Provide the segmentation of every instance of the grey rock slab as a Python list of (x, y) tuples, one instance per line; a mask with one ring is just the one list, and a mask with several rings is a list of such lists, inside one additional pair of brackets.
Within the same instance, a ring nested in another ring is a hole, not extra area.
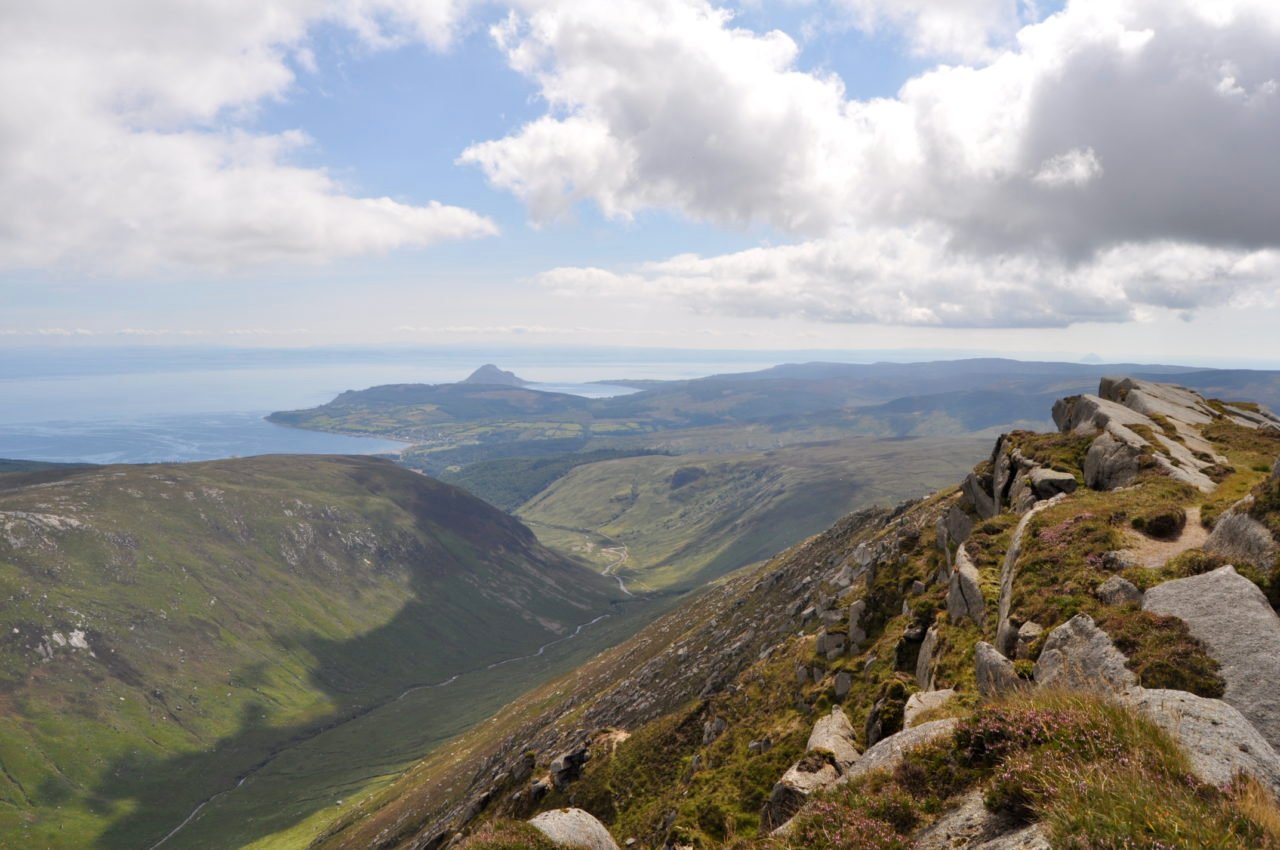
[(1280, 745), (1280, 620), (1256, 585), (1238, 574), (1232, 566), (1226, 566), (1205, 574), (1167, 582), (1147, 591), (1142, 608), (1153, 613), (1176, 616), (1186, 622), (1192, 634), (1201, 640), (1221, 666), (1220, 674), (1227, 684), (1223, 700), (1238, 709), (1274, 748)]
[(957, 550), (954, 569), (951, 578), (946, 600), (948, 615), (953, 623), (958, 623), (968, 618), (981, 627), (985, 617), (985, 602), (981, 592), (979, 574), (962, 544)]
[(1043, 633), (1043, 627), (1033, 621), (1029, 621), (1022, 624), (1018, 629), (1015, 642), (1015, 658), (1021, 660), (1030, 660), (1034, 646)]
[[(1139, 457), (1144, 451), (1150, 451), (1156, 463), (1170, 476), (1210, 493), (1216, 486), (1203, 470), (1223, 460), (1198, 429), (1215, 418), (1214, 412), (1201, 396), (1182, 387), (1116, 378), (1102, 380), (1098, 395), (1084, 395), (1061, 400), (1054, 406), (1054, 420), (1063, 431), (1098, 434), (1085, 459), (1085, 484), (1096, 489), (1112, 489), (1130, 484), (1136, 474)], [(1176, 431), (1177, 439), (1170, 438), (1152, 416), (1160, 416)], [(1136, 431), (1134, 426), (1142, 426), (1156, 438), (1154, 445)]]
[(1220, 787), (1232, 781), (1237, 773), (1246, 773), (1280, 794), (1280, 758), (1272, 747), (1241, 713), (1224, 701), (1200, 697), (1183, 691), (1156, 689), (1137, 689), (1129, 702), (1177, 740), (1190, 761), (1195, 775), (1204, 782)]
[(926, 689), (932, 689), (934, 676), (934, 657), (937, 651), (939, 636), (938, 626), (934, 625), (927, 631), (920, 648), (915, 671), (917, 682), (920, 687)]
[(566, 808), (543, 812), (528, 822), (540, 831), (558, 846), (583, 850), (618, 850), (618, 846), (608, 831), (600, 821), (584, 810), (575, 808)]
[(1214, 412), (1200, 394), (1179, 385), (1143, 381), (1130, 378), (1103, 378), (1100, 383), (1099, 394), (1105, 399), (1119, 403), (1138, 413), (1148, 417), (1159, 415), (1172, 420), (1194, 425), (1206, 425), (1214, 420)]
[(1022, 829), (967, 847), (966, 850), (1051, 850), (1051, 846), (1040, 824), (1033, 824)]
[(1233, 510), (1220, 517), (1204, 545), (1204, 550), (1220, 555), (1237, 563), (1247, 563), (1268, 573), (1274, 568), (1277, 554), (1277, 546), (1269, 530), (1256, 520), (1244, 513)]
[(816, 652), (828, 660), (835, 660), (844, 654), (847, 643), (847, 635), (840, 632), (824, 632), (817, 636), (815, 648)]
[(1016, 673), (1013, 663), (999, 652), (995, 647), (986, 642), (980, 641), (975, 645), (975, 673), (978, 691), (984, 697), (991, 698), (1023, 688), (1025, 684)]
[(1027, 470), (1022, 470), (1015, 476), (1014, 481), (1009, 493), (1008, 501), (1010, 509), (1019, 514), (1023, 514), (1036, 504), (1039, 498), (1031, 483), (1031, 472)]
[(952, 700), (957, 693), (954, 689), (922, 691), (911, 694), (907, 701), (904, 711), (904, 727), (909, 729), (916, 725), (916, 718), (925, 713), (944, 706)]
[(988, 850), (1047, 849), (1048, 845), (1038, 826), (1023, 827), (1009, 817), (988, 811), (983, 804), (982, 791), (973, 791), (961, 798), (958, 806), (915, 835), (913, 850)]
[(997, 512), (995, 504), (990, 493), (981, 480), (975, 474), (971, 473), (963, 480), (961, 489), (965, 499), (969, 503), (980, 518), (987, 519), (995, 516)]
[(1122, 577), (1113, 575), (1101, 584), (1095, 591), (1096, 597), (1106, 605), (1119, 605), (1127, 603), (1141, 603), (1143, 592), (1133, 584)]
[(1101, 435), (1094, 440), (1087, 452), (1084, 467), (1084, 474), (1087, 485), (1093, 489), (1110, 490), (1129, 485), (1135, 480), (1138, 472), (1141, 449), (1118, 439), (1108, 432)]
[(1049, 633), (1035, 668), (1035, 679), (1038, 686), (1111, 693), (1123, 693), (1137, 686), (1137, 677), (1126, 666), (1126, 658), (1114, 645), (1109, 636), (1098, 627), (1088, 614), (1079, 614)]
[(810, 759), (802, 759), (786, 771), (783, 776), (774, 786), (761, 811), (761, 830), (769, 832), (776, 830), (788, 823), (805, 803), (809, 796), (817, 791), (835, 784), (840, 775), (836, 767), (829, 762)]
[(1069, 494), (1077, 490), (1078, 482), (1073, 474), (1043, 467), (1036, 467), (1028, 475), (1031, 488), (1039, 500), (1048, 499), (1061, 493)]
[(875, 770), (893, 768), (902, 761), (904, 755), (911, 750), (952, 735), (958, 723), (953, 717), (928, 722), (900, 732), (882, 740), (865, 752), (856, 764), (851, 767), (839, 781), (842, 783)]
[(834, 695), (837, 700), (843, 700), (847, 696), (851, 689), (852, 683), (852, 675), (846, 670), (841, 670), (835, 674), (833, 682)]
[(974, 520), (964, 511), (960, 507), (953, 505), (941, 520), (947, 533), (948, 541), (955, 545), (965, 542), (974, 528)]
[(842, 707), (835, 706), (829, 714), (820, 718), (815, 724), (807, 743), (807, 751), (823, 751), (831, 753), (835, 759), (837, 768), (843, 773), (859, 759), (860, 754), (856, 746), (854, 729)]

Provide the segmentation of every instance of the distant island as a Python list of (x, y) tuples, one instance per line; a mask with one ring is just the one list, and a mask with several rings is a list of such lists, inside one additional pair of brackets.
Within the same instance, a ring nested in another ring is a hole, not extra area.
[(496, 385), (516, 387), (528, 386), (531, 382), (521, 379), (512, 372), (503, 370), (493, 364), (485, 364), (476, 370), (461, 383), (468, 384)]

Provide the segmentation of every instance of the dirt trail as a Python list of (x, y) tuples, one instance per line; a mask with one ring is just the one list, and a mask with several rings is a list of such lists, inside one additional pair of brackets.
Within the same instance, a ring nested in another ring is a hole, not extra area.
[(1187, 508), (1186, 526), (1180, 536), (1173, 540), (1158, 540), (1134, 531), (1127, 531), (1126, 535), (1129, 545), (1121, 551), (1131, 556), (1141, 565), (1153, 569), (1161, 568), (1171, 559), (1190, 549), (1202, 547), (1210, 533), (1201, 525), (1201, 512), (1199, 507)]

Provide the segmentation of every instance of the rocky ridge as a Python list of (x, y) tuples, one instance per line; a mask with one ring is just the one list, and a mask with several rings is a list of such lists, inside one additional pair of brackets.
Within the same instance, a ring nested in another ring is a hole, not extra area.
[[(1280, 448), (1280, 419), (1258, 407), (1209, 401), (1182, 387), (1106, 378), (1096, 394), (1065, 399), (1054, 406), (1059, 435), (1008, 434), (961, 486), (891, 510), (859, 513), (754, 572), (736, 577), (677, 610), (607, 658), (598, 678), (505, 739), (473, 772), (469, 791), (448, 809), (392, 805), (334, 831), (322, 846), (349, 846), (374, 823), (389, 824), (367, 846), (432, 848), (466, 842), (467, 823), (580, 803), (628, 846), (675, 848), (728, 846), (726, 823), (787, 835), (792, 846), (811, 846), (806, 828), (829, 811), (843, 788), (864, 789), (870, 777), (905, 776), (948, 746), (972, 760), (974, 729), (1026, 704), (1072, 717), (1119, 711), (1147, 735), (1169, 734), (1195, 778), (1224, 796), (1240, 774), (1280, 791), (1280, 731), (1272, 715), (1274, 679), (1256, 660), (1280, 635), (1280, 623), (1267, 596), (1276, 564), (1264, 558), (1280, 527), (1270, 512), (1280, 501), (1280, 479), (1267, 475)], [(906, 847), (1055, 847), (1052, 821), (1037, 825), (970, 790), (950, 796), (945, 814), (898, 828)], [(1217, 521), (1243, 527), (1253, 559), (1246, 579), (1209, 546), (1178, 552), (1156, 568), (1135, 565), (1123, 556), (1125, 542), (1153, 527), (1148, 514), (1217, 505), (1220, 491), (1247, 494), (1227, 504)], [(1182, 668), (1164, 655), (1176, 652), (1209, 670), (1206, 682), (1178, 679)], [(635, 760), (640, 747), (663, 748), (659, 769)], [(519, 771), (516, 750), (532, 753), (533, 771)], [(630, 740), (612, 748), (602, 742), (626, 729)], [(738, 788), (733, 801), (711, 788)]]

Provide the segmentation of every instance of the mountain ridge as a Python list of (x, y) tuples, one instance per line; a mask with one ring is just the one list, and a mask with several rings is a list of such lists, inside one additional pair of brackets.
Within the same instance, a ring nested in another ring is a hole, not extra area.
[[(1067, 750), (1056, 763), (1080, 766), (1079, 787), (1096, 799), (1064, 809), (1055, 794), (1033, 800), (1013, 832), (998, 819), (1009, 812), (991, 790), (967, 810), (975, 782), (997, 781), (959, 738), (1002, 723), (1014, 734), (1038, 712), (1056, 712), (1066, 727), (1126, 729), (1115, 747), (1156, 746), (1170, 759), (1145, 763), (1139, 785), (1152, 793), (1128, 805), (1173, 805), (1172, 823), (1204, 822), (1210, 842), (1169, 846), (1272, 847), (1273, 836), (1217, 782), (1241, 768), (1280, 790), (1280, 758), (1250, 725), (1250, 703), (1234, 701), (1230, 673), (1181, 619), (1147, 612), (1140, 602), (1144, 588), (1174, 585), (1188, 575), (1215, 576), (1242, 533), (1261, 560), (1235, 568), (1276, 601), (1276, 539), (1280, 532), (1280, 420), (1257, 406), (1202, 402), (1171, 410), (1169, 400), (1189, 397), (1140, 381), (1111, 381), (1066, 403), (1058, 433), (1008, 433), (963, 484), (887, 510), (861, 511), (756, 569), (733, 575), (568, 679), (525, 697), (494, 719), (503, 736), (464, 735), (453, 759), (426, 762), (387, 792), (342, 816), (315, 848), (462, 846), (479, 850), (502, 846), (503, 820), (576, 805), (601, 819), (617, 841), (640, 847), (770, 847), (762, 828), (798, 816), (794, 847), (827, 847), (809, 831), (854, 824), (884, 835), (885, 848), (926, 841), (929, 823), (946, 830), (952, 807), (991, 832), (956, 839), (962, 847), (1058, 847), (1062, 835), (1084, 833), (1110, 847), (1159, 821), (1155, 814), (1118, 815), (1112, 823), (1088, 819), (1098, 805), (1119, 805), (1091, 778), (1088, 752)], [(915, 790), (890, 775), (897, 820), (855, 771), (804, 753), (833, 709), (859, 763), (924, 766), (904, 742), (927, 742), (970, 774), (952, 791)], [(1140, 552), (1163, 539), (1174, 540), (1154, 568), (1139, 563)], [(1132, 693), (1090, 695), (1108, 675)], [(1184, 532), (1194, 516), (1213, 528), (1207, 538)], [(1178, 796), (1183, 782), (1199, 783), (1201, 798)], [(831, 784), (845, 772), (860, 796)], [(1264, 599), (1271, 627), (1280, 639), (1280, 621)], [(1205, 440), (1219, 459), (1188, 449)], [(1054, 679), (1055, 670), (1082, 671), (1083, 678)], [(1234, 740), (1257, 757), (1241, 762)], [(1034, 740), (1016, 752), (1038, 758)], [(1058, 700), (1054, 686), (1081, 694)], [(903, 731), (905, 714), (924, 725)]]

